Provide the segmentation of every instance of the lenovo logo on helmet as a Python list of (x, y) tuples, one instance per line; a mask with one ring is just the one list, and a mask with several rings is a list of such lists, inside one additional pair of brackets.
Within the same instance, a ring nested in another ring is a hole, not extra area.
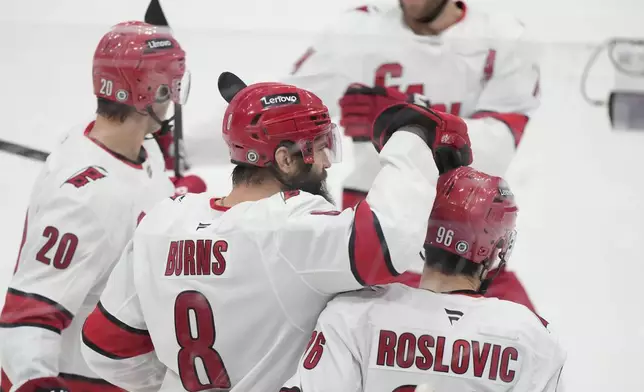
[(150, 50), (169, 49), (175, 47), (170, 39), (152, 39), (146, 41), (147, 49)]
[(500, 187), (499, 189), (499, 193), (504, 197), (514, 197), (514, 195), (513, 193), (510, 189), (506, 188), (502, 188)]
[(286, 93), (284, 94), (278, 94), (266, 96), (260, 99), (264, 108), (281, 105), (294, 104), (300, 104), (300, 96), (296, 93)]

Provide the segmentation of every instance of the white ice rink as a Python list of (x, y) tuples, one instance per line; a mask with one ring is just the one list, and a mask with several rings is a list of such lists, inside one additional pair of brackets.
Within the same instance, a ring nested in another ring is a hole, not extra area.
[[(534, 48), (542, 54), (542, 107), (530, 122), (514, 165), (507, 177), (518, 198), (520, 208), (519, 237), (510, 267), (518, 272), (541, 314), (554, 325), (570, 355), (564, 374), (566, 392), (644, 391), (644, 377), (640, 374), (644, 365), (644, 309), (641, 287), (644, 275), (644, 186), (642, 157), (644, 133), (611, 131), (605, 109), (587, 106), (579, 93), (579, 79), (594, 45), (612, 36), (644, 37), (644, 4), (639, 0), (470, 0), (516, 13), (533, 29)], [(288, 72), (292, 63), (313, 39), (313, 34), (340, 9), (362, 2), (358, 0), (248, 0), (242, 1), (162, 0), (165, 11), (186, 51), (193, 76), (193, 91), (184, 112), (187, 149), (195, 171), (206, 179), (211, 193), (219, 196), (230, 189), (227, 151), (220, 138), (220, 114), (225, 106), (215, 87), (220, 71), (231, 70), (250, 82), (274, 79)], [(97, 41), (109, 26), (121, 20), (142, 18), (148, 0), (114, 0), (107, 2), (72, 0), (3, 2), (0, 8), (1, 138), (49, 151), (61, 133), (91, 117), (94, 107), (91, 85), (91, 57)], [(0, 295), (5, 291), (15, 263), (30, 190), (41, 164), (0, 152), (0, 252)], [(603, 99), (613, 79), (605, 61), (592, 76), (591, 93)], [(344, 162), (331, 169), (330, 182), (337, 195), (343, 175), (353, 162), (348, 148)]]

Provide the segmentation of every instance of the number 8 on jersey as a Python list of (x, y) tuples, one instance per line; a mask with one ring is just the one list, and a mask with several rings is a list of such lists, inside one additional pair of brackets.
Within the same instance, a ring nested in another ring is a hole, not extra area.
[(178, 353), (178, 370), (181, 381), (185, 389), (190, 392), (206, 390), (215, 388), (227, 389), (231, 388), (231, 383), (222, 359), (218, 352), (213, 347), (215, 343), (216, 335), (213, 310), (206, 297), (197, 291), (184, 291), (177, 296), (174, 309), (175, 327), (177, 342), (181, 348)]

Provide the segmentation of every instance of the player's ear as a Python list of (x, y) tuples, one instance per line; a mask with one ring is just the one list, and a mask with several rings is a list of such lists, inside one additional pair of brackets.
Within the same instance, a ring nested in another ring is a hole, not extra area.
[(280, 171), (286, 174), (293, 174), (297, 170), (297, 166), (294, 158), (292, 154), (287, 147), (281, 146), (276, 149), (275, 154), (275, 161), (277, 167)]

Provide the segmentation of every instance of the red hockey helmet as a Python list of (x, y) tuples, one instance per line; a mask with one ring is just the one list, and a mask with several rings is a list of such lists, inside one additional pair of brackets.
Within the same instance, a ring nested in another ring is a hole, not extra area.
[(131, 21), (118, 24), (103, 36), (96, 49), (93, 61), (93, 82), (95, 96), (131, 106), (142, 112), (153, 103), (161, 103), (171, 100), (182, 105), (187, 99), (190, 86), (190, 75), (186, 68), (184, 51), (174, 37), (168, 27), (154, 26), (143, 22)]
[(481, 263), (486, 260), (495, 260), (498, 255), (505, 261), (509, 258), (516, 236), (515, 226), (518, 210), (513, 194), (503, 179), (485, 174), (470, 167), (461, 167), (446, 173), (439, 178), (436, 197), (430, 217), (425, 244), (446, 250), (475, 263)]
[(290, 85), (278, 83), (259, 83), (245, 87), (234, 94), (224, 115), (222, 127), (223, 137), (229, 148), (231, 163), (267, 167), (273, 162), (276, 149), (284, 142), (293, 142), (302, 153), (305, 163), (314, 163), (314, 149), (321, 145), (327, 153), (332, 163), (340, 161), (340, 136), (336, 125), (331, 122), (328, 110), (319, 97), (309, 91)]

